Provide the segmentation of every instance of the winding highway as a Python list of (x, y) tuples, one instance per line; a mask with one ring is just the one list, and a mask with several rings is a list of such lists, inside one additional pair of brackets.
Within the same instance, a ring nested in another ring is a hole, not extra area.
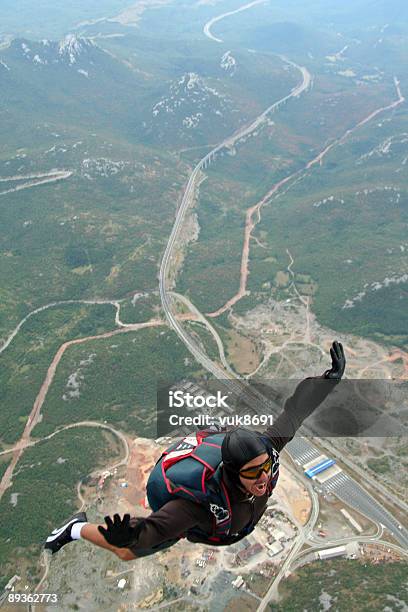
[(212, 40), (216, 42), (223, 42), (222, 39), (215, 37), (211, 32), (211, 28), (215, 23), (220, 21), (224, 18), (251, 8), (251, 7), (261, 3), (265, 3), (265, 0), (253, 0), (253, 1), (234, 10), (229, 11), (213, 18), (204, 25), (203, 31), (206, 36)]
[[(201, 180), (200, 175), (205, 168), (213, 161), (216, 155), (224, 149), (230, 149), (242, 138), (250, 134), (266, 121), (269, 113), (275, 110), (292, 98), (297, 97), (309, 88), (311, 81), (311, 76), (307, 69), (296, 64), (283, 56), (279, 56), (282, 61), (298, 69), (301, 75), (301, 80), (298, 85), (293, 88), (290, 93), (272, 104), (249, 124), (241, 127), (235, 133), (218, 144), (197, 163), (189, 177), (161, 263), (159, 275), (159, 291), (164, 313), (169, 324), (174, 330), (196, 360), (200, 364), (217, 379), (223, 382), (223, 386), (230, 391), (237, 397), (242, 396), (242, 385), (238, 384), (239, 375), (231, 373), (230, 369), (224, 370), (212, 362), (185, 330), (172, 311), (171, 293), (168, 287), (169, 272), (172, 261), (172, 256), (177, 243), (186, 212), (193, 203), (196, 184)], [(254, 413), (262, 414), (263, 409), (267, 415), (270, 411), (270, 402), (255, 389), (249, 389), (246, 384), (246, 397), (251, 399)], [(290, 176), (275, 185), (275, 190), (288, 181), (292, 177)]]
[[(311, 76), (307, 69), (296, 64), (282, 57), (282, 60), (295, 67), (300, 71), (302, 78), (300, 83), (287, 95), (271, 105), (248, 125), (242, 127), (233, 135), (227, 138), (217, 145), (198, 162), (192, 172), (187, 183), (183, 196), (161, 263), (159, 277), (159, 286), (160, 296), (165, 314), (169, 324), (175, 331), (199, 363), (216, 378), (222, 380), (231, 377), (231, 373), (223, 370), (212, 363), (185, 331), (172, 312), (171, 295), (167, 286), (170, 265), (186, 212), (194, 200), (195, 183), (200, 173), (214, 158), (222, 149), (232, 147), (243, 137), (248, 135), (257, 129), (267, 118), (268, 114), (293, 97), (297, 97), (309, 87), (311, 80)], [(232, 385), (232, 389), (239, 390), (236, 386)]]
[[(264, 121), (269, 113), (293, 97), (297, 97), (311, 86), (312, 78), (306, 68), (298, 66), (284, 57), (280, 58), (296, 68), (302, 73), (302, 82), (289, 94), (269, 107), (250, 124), (240, 129), (232, 136), (224, 140), (216, 146), (199, 161), (190, 175), (161, 263), (159, 278), (160, 295), (164, 311), (168, 322), (195, 358), (204, 368), (218, 379), (230, 379), (231, 370), (224, 371), (206, 356), (189, 336), (172, 312), (171, 294), (167, 287), (170, 265), (186, 212), (193, 203), (195, 183), (198, 176), (224, 147), (231, 148), (242, 138), (248, 135)], [(376, 522), (378, 529), (386, 526), (400, 542), (405, 549), (408, 541), (406, 529), (399, 530), (397, 521), (353, 479), (343, 473), (341, 481), (330, 483), (330, 490), (347, 504), (347, 499), (351, 497), (352, 505)], [(313, 540), (313, 531), (319, 512), (318, 497), (312, 486), (308, 486), (309, 492), (312, 498), (312, 511), (307, 524), (300, 532), (292, 548), (258, 607), (258, 612), (263, 612), (272, 598), (276, 598), (280, 581), (284, 577), (298, 557), (303, 546), (307, 541), (314, 549), (318, 545)], [(266, 202), (281, 186), (316, 164), (321, 164), (322, 160), (333, 147), (344, 142), (349, 135), (383, 111), (394, 109), (406, 100), (402, 95), (398, 80), (393, 78), (397, 91), (397, 100), (372, 112), (352, 128), (328, 145), (301, 170), (289, 176), (271, 189), (261, 202)], [(221, 42), (210, 33), (210, 26), (229, 13), (227, 13), (206, 23), (204, 31), (209, 38)], [(299, 450), (289, 444), (288, 450), (293, 459)], [(258, 398), (257, 407), (265, 402), (264, 398)], [(234, 380), (228, 380), (229, 385), (234, 389)], [(373, 537), (368, 537), (366, 541), (373, 541)], [(247, 8), (255, 3), (251, 3), (242, 8)], [(239, 379), (238, 375), (232, 378)], [(364, 537), (358, 539), (365, 541)], [(320, 454), (315, 448), (315, 453)]]

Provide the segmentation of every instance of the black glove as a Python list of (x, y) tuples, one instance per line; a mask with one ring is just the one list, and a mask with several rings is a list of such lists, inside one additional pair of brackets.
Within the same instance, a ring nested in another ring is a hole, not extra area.
[(126, 513), (121, 521), (119, 514), (115, 514), (113, 522), (110, 516), (105, 516), (104, 518), (107, 528), (98, 525), (98, 530), (104, 537), (109, 544), (118, 547), (128, 547), (135, 539), (139, 530), (137, 528), (131, 527), (129, 523), (130, 519), (130, 515)]
[(330, 350), (331, 357), (332, 361), (332, 365), (331, 369), (325, 371), (323, 377), (329, 379), (341, 380), (345, 370), (346, 362), (345, 356), (342, 344), (336, 341), (334, 341)]

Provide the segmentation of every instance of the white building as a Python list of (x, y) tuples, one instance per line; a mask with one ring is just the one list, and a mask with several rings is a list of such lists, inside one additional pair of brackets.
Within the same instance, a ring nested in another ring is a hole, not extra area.
[(339, 556), (342, 556), (346, 554), (346, 550), (345, 546), (337, 546), (339, 547), (335, 547), (323, 550), (317, 552), (317, 557), (322, 560), (332, 558)]
[(279, 529), (275, 529), (271, 531), (271, 534), (274, 539), (278, 541), (286, 538), (286, 534), (281, 530)]
[(244, 581), (241, 575), (239, 575), (232, 583), (233, 587), (237, 588), (238, 590), (244, 583)]
[(14, 582), (15, 582), (22, 579), (19, 577), (21, 576), (15, 575), (9, 580), (10, 581), (6, 584), (5, 589), (9, 590), (12, 589)]
[(356, 530), (358, 533), (362, 533), (363, 529), (362, 528), (359, 524), (350, 514), (346, 509), (342, 508), (341, 507), (340, 511), (343, 515), (351, 524)]
[(274, 542), (274, 543), (268, 546), (269, 550), (269, 556), (273, 556), (277, 554), (283, 550), (283, 547), (281, 543), (279, 542)]

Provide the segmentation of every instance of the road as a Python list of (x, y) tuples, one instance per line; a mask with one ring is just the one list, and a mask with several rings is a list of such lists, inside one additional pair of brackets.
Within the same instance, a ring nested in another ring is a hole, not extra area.
[(52, 302), (35, 309), (26, 315), (18, 324), (5, 340), (0, 347), (0, 354), (6, 350), (20, 330), (27, 320), (37, 314), (46, 310), (57, 306), (73, 304), (103, 305), (108, 304), (114, 305), (117, 309), (121, 307), (118, 300), (106, 300), (100, 299), (102, 300), (69, 300)]
[(222, 39), (216, 37), (212, 34), (210, 30), (212, 25), (228, 16), (241, 12), (250, 8), (258, 4), (266, 2), (264, 0), (255, 0), (242, 6), (237, 9), (224, 13), (213, 18), (204, 25), (203, 31), (206, 36), (212, 40), (216, 42), (223, 42)]
[[(26, 182), (0, 192), (0, 196), (19, 191), (25, 189), (59, 181), (64, 180), (72, 176), (73, 172), (62, 170), (60, 171), (56, 170), (53, 172), (36, 174), (22, 175), (16, 175), (8, 177), (4, 177), (0, 178), (0, 182), (7, 182), (25, 179), (30, 179)], [(39, 179), (35, 181), (31, 179)]]
[[(285, 576), (302, 547), (312, 534), (319, 514), (319, 503), (317, 494), (309, 483), (302, 481), (302, 485), (306, 486), (312, 501), (312, 507), (310, 515), (305, 526), (299, 528), (299, 533), (287, 557), (281, 567), (278, 573), (274, 578), (268, 590), (265, 594), (258, 606), (257, 612), (263, 612), (271, 599), (276, 599), (280, 582)], [(292, 468), (288, 465), (284, 465), (295, 478), (299, 480), (299, 474)]]
[[(197, 164), (193, 170), (186, 185), (182, 200), (162, 259), (159, 276), (159, 288), (161, 300), (166, 317), (170, 325), (182, 340), (198, 362), (217, 379), (230, 379), (231, 374), (214, 365), (188, 335), (172, 313), (170, 293), (167, 288), (167, 281), (173, 252), (187, 210), (193, 202), (195, 182), (199, 174), (214, 158), (224, 147), (231, 148), (241, 138), (256, 130), (261, 123), (265, 121), (269, 113), (293, 97), (297, 97), (310, 86), (311, 76), (307, 70), (284, 58), (282, 59), (298, 69), (302, 76), (301, 82), (286, 96), (271, 105), (253, 121), (248, 125), (242, 127), (233, 135), (225, 139), (202, 158)], [(232, 384), (232, 388), (237, 392), (238, 388)]]
[(387, 488), (365, 470), (347, 457), (342, 449), (337, 449), (335, 445), (336, 441), (328, 444), (324, 439), (320, 439), (318, 444), (327, 449), (329, 453), (338, 459), (358, 475), (374, 489), (381, 493), (384, 497), (398, 507), (408, 515), (408, 505), (394, 494), (389, 488)]
[(171, 292), (170, 295), (180, 301), (187, 306), (191, 313), (195, 315), (197, 320), (204, 324), (209, 331), (212, 335), (217, 345), (220, 357), (221, 362), (226, 371), (232, 376), (236, 376), (234, 372), (231, 368), (225, 356), (224, 348), (220, 336), (216, 330), (199, 310), (192, 304), (190, 300), (184, 296), (175, 292)]
[(60, 306), (75, 304), (96, 305), (110, 305), (114, 306), (116, 310), (115, 317), (115, 324), (119, 327), (131, 329), (134, 324), (127, 324), (122, 322), (120, 318), (120, 313), (121, 303), (127, 298), (123, 298), (119, 299), (98, 299), (68, 300), (57, 301), (49, 303), (35, 309), (27, 314), (12, 331), (0, 347), (0, 354), (6, 350), (28, 319), (29, 319), (35, 315), (48, 309)]

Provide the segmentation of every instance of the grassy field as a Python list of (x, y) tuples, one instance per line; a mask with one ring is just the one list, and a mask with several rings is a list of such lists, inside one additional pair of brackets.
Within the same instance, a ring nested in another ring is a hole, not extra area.
[(2, 477), (6, 470), (10, 462), (10, 460), (9, 456), (5, 455), (3, 455), (0, 460), (0, 478)]
[(141, 323), (153, 318), (160, 318), (164, 320), (164, 314), (161, 307), (161, 304), (158, 292), (155, 291), (151, 293), (136, 291), (132, 298), (128, 298), (121, 302), (120, 315), (121, 321), (124, 323)]
[[(130, 63), (134, 70), (146, 77), (141, 87), (143, 94), (139, 110), (142, 126), (141, 134), (143, 142), (163, 146), (170, 150), (182, 151), (186, 148), (217, 144), (224, 138), (234, 133), (239, 126), (253, 119), (274, 102), (286, 95), (301, 79), (299, 71), (273, 54), (255, 54), (239, 46), (231, 48), (230, 44), (209, 45), (205, 39), (190, 39), (187, 33), (178, 40), (168, 39), (169, 29), (167, 24), (165, 37), (158, 41), (146, 32), (129, 34), (123, 38), (111, 38), (103, 41), (104, 48)], [(197, 123), (194, 127), (182, 121), (200, 112)], [(197, 151), (187, 152), (182, 157), (191, 161), (196, 159)], [(234, 63), (233, 67), (226, 66), (225, 55)], [(131, 131), (137, 126), (132, 123)]]
[(1, 284), (0, 335), (4, 335), (25, 315), (37, 307), (53, 301), (71, 299), (121, 298), (132, 292), (156, 289), (158, 264), (167, 234), (170, 230), (180, 176), (174, 164), (172, 170), (157, 158), (148, 169), (133, 161), (110, 161), (95, 156), (85, 166), (79, 162), (78, 175), (50, 186), (46, 185), (0, 197), (0, 223), (9, 229), (0, 241), (0, 280)]
[(10, 345), (0, 356), (0, 401), (1, 405), (0, 418), (1, 443), (11, 444), (20, 437), (51, 362), (60, 346), (65, 342), (78, 338), (96, 335), (114, 329), (114, 308), (110, 305), (87, 305), (69, 304), (45, 310), (28, 319)]
[(197, 343), (204, 351), (209, 358), (213, 361), (220, 362), (220, 358), (218, 348), (214, 338), (210, 331), (203, 324), (199, 322), (187, 322), (182, 326), (188, 329), (189, 336), (193, 338)]
[(270, 604), (269, 609), (274, 612), (282, 612), (289, 609), (295, 612), (302, 612), (306, 609), (322, 610), (322, 599), (332, 602), (338, 610), (362, 611), (367, 612), (374, 610), (384, 609), (397, 610), (407, 604), (407, 596), (404, 584), (407, 567), (405, 562), (384, 563), (377, 565), (365, 564), (357, 560), (329, 560), (314, 563), (299, 570), (283, 583), (280, 589), (283, 598), (279, 604)]
[[(403, 129), (408, 117), (402, 114), (394, 116), (392, 121), (372, 131), (366, 128), (339, 149), (333, 150), (323, 166), (314, 170), (287, 192), (273, 200), (263, 211), (261, 223), (257, 226), (255, 234), (269, 249), (263, 261), (259, 259), (260, 249), (256, 250), (250, 266), (250, 289), (259, 293), (270, 269), (269, 279), (276, 273), (276, 269), (285, 270), (289, 263), (288, 249), (294, 260), (293, 270), (299, 290), (304, 293), (300, 275), (307, 275), (306, 287), (313, 283), (313, 308), (319, 320), (330, 327), (343, 331), (348, 331), (405, 346), (407, 342), (407, 326), (406, 309), (401, 307), (406, 299), (407, 281), (406, 243), (403, 230), (408, 221), (406, 205), (408, 194), (402, 169), (403, 153), (397, 139), (385, 156), (380, 149), (394, 134), (397, 126)], [(270, 252), (275, 259), (269, 266), (265, 264)]]
[(58, 368), (42, 410), (43, 420), (33, 431), (33, 437), (44, 437), (62, 425), (89, 419), (101, 422), (106, 421), (131, 434), (147, 437), (156, 437), (156, 421), (157, 387), (160, 382), (176, 382), (186, 378), (193, 378), (201, 372), (201, 368), (197, 366), (187, 350), (173, 332), (163, 325), (153, 329), (146, 329), (117, 335), (111, 338), (91, 341), (85, 344), (72, 346), (65, 353)]

